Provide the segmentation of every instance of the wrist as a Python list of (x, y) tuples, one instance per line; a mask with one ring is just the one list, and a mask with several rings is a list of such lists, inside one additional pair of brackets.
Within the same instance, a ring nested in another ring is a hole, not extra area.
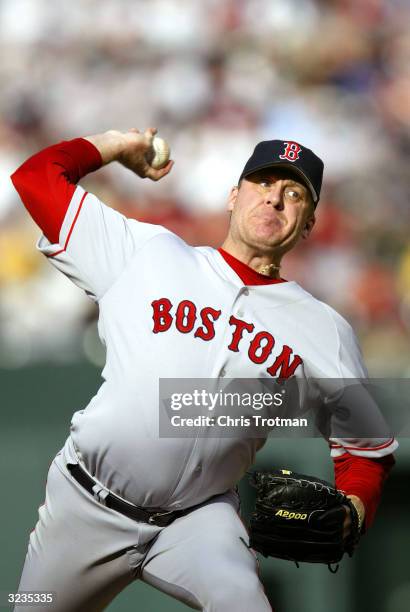
[(103, 165), (109, 164), (114, 161), (120, 161), (122, 155), (126, 147), (126, 142), (125, 135), (119, 131), (115, 130), (108, 130), (108, 131), (100, 134), (84, 137), (84, 139), (91, 143), (100, 153)]
[(354, 506), (358, 514), (359, 526), (359, 530), (360, 532), (364, 523), (366, 511), (365, 512), (365, 507), (362, 501), (358, 496), (354, 495), (348, 495), (346, 496), (350, 499)]

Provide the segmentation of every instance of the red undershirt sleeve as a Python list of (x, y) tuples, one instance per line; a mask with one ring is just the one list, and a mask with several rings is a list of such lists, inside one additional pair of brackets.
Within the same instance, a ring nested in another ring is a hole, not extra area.
[(49, 147), (32, 156), (19, 167), (11, 177), (13, 183), (30, 215), (50, 242), (54, 244), (59, 242), (59, 232), (78, 181), (87, 174), (96, 170), (101, 167), (102, 161), (100, 153), (91, 143), (84, 139), (79, 138), (59, 143)]
[(338, 489), (342, 489), (347, 495), (356, 495), (361, 499), (365, 507), (366, 512), (365, 519), (365, 529), (369, 528), (373, 522), (380, 500), (384, 483), (391, 469), (396, 462), (392, 454), (379, 458), (369, 458), (359, 457), (347, 453), (333, 459), (334, 463), (335, 482)]

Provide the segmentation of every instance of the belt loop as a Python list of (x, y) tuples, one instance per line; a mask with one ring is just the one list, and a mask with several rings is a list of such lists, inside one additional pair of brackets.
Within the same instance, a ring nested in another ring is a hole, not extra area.
[(97, 484), (94, 485), (92, 489), (93, 493), (95, 499), (105, 506), (106, 504), (106, 499), (109, 494), (109, 491), (101, 486), (101, 485), (97, 483)]

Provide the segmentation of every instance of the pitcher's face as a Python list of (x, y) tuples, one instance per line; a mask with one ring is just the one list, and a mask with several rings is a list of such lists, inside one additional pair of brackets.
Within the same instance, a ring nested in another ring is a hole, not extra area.
[(314, 225), (315, 220), (313, 203), (309, 190), (291, 173), (284, 169), (269, 168), (250, 175), (242, 180), (239, 187), (232, 188), (228, 201), (228, 210), (232, 212), (229, 233), (234, 241), (243, 243), (250, 247), (255, 247), (261, 252), (267, 253), (271, 251), (283, 254), (292, 249), (300, 237), (307, 238)]

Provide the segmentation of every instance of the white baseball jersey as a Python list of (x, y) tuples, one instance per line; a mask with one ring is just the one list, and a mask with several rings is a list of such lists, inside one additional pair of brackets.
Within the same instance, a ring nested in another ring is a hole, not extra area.
[[(99, 306), (99, 334), (107, 350), (102, 386), (85, 409), (74, 414), (70, 435), (87, 469), (101, 482), (117, 494), (138, 505), (176, 509), (190, 506), (233, 487), (253, 462), (256, 451), (264, 444), (262, 439), (208, 438), (158, 438), (158, 378), (258, 378), (269, 377), (361, 378), (367, 375), (352, 328), (332, 308), (314, 298), (295, 282), (255, 286), (246, 286), (217, 250), (209, 247), (192, 247), (165, 228), (128, 219), (77, 187), (62, 225), (58, 244), (51, 244), (43, 235), (37, 246), (56, 267), (87, 293)], [(398, 444), (394, 440), (333, 441), (332, 455), (342, 454), (346, 446), (352, 454), (375, 457), (393, 452)]]

